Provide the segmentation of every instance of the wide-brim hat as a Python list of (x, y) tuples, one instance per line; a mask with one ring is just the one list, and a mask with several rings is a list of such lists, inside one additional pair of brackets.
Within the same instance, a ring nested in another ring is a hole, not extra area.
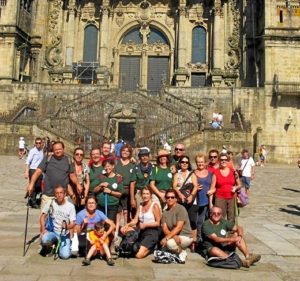
[(157, 156), (157, 160), (158, 159), (162, 157), (166, 157), (169, 158), (170, 156), (170, 154), (167, 150), (163, 149), (161, 150), (160, 150)]
[(140, 149), (138, 155), (140, 157), (144, 155), (149, 155), (150, 153), (150, 149), (147, 147), (143, 147), (141, 148)]

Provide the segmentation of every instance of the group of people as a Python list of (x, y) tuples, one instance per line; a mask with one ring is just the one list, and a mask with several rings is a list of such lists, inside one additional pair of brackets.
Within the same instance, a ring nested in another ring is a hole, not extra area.
[[(191, 159), (185, 153), (184, 144), (176, 143), (174, 155), (163, 149), (158, 152), (155, 165), (151, 162), (150, 151), (146, 146), (139, 149), (137, 162), (133, 163), (132, 158), (133, 148), (125, 142), (121, 147), (119, 156), (111, 153), (111, 143), (105, 140), (101, 147), (92, 148), (88, 164), (84, 164), (84, 152), (82, 148), (75, 148), (72, 162), (64, 154), (64, 144), (60, 140), (52, 144), (53, 155), (43, 157), (38, 153), (41, 138), (36, 138), (33, 158), (26, 162), (30, 173), (30, 179), (27, 190), (30, 199), (34, 201), (38, 186), (42, 186), (40, 226), (43, 255), (51, 255), (57, 245), (56, 241), (62, 241), (56, 250), (61, 258), (66, 259), (72, 255), (84, 257), (83, 265), (89, 265), (94, 256), (105, 257), (108, 265), (114, 265), (113, 255), (118, 241), (132, 231), (138, 232), (134, 256), (139, 259), (145, 257), (158, 247), (177, 254), (184, 264), (187, 256), (186, 249), (190, 247), (191, 251), (200, 250), (204, 255), (224, 257), (230, 249), (239, 248), (245, 256), (243, 265), (248, 267), (260, 259), (260, 255), (250, 254), (246, 245), (242, 228), (236, 225), (236, 195), (243, 186), (249, 191), (251, 180), (254, 176), (254, 161), (245, 148), (238, 169), (241, 173), (243, 185), (238, 174), (233, 168), (229, 154), (213, 149), (207, 155), (200, 153), (194, 157), (196, 169), (192, 169)], [(54, 223), (49, 228), (49, 220)]]

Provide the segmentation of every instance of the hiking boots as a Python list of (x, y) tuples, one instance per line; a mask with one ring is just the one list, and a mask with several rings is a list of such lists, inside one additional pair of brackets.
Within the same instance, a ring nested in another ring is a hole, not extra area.
[(83, 267), (84, 266), (87, 266), (91, 264), (91, 261), (89, 259), (85, 258), (82, 262)]
[(107, 260), (107, 264), (110, 266), (114, 266), (115, 264), (115, 263), (112, 258), (108, 258)]
[(247, 259), (243, 259), (241, 260), (242, 262), (242, 266), (246, 268), (249, 268), (250, 266), (250, 261)]
[(251, 263), (249, 264), (252, 265), (257, 262), (261, 259), (261, 255), (250, 253), (248, 257), (245, 259), (247, 260)]

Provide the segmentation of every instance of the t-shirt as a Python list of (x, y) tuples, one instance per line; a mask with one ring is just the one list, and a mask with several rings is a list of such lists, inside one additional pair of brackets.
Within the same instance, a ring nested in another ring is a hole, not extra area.
[[(115, 176), (111, 178), (106, 176), (107, 175), (102, 175), (100, 178), (100, 183), (102, 183), (106, 182), (109, 184), (108, 187), (110, 190), (115, 191), (122, 193), (124, 192), (122, 177), (121, 175), (115, 175)], [(119, 198), (116, 197), (110, 194), (107, 194), (107, 202), (108, 206), (118, 205), (119, 203)], [(102, 207), (105, 207), (105, 197), (103, 192), (97, 194), (98, 205)]]
[(150, 178), (150, 181), (155, 181), (155, 184), (159, 191), (160, 190), (167, 190), (172, 188), (172, 175), (171, 171), (169, 167), (165, 168), (161, 168), (160, 166), (156, 166), (153, 170), (153, 172)]
[[(88, 231), (94, 229), (94, 225), (98, 222), (106, 221), (107, 217), (104, 213), (99, 210), (96, 209), (95, 212), (94, 217), (88, 217), (88, 221), (87, 228)], [(84, 219), (86, 216), (86, 209), (83, 209), (77, 214), (76, 219), (76, 223), (77, 225), (81, 225), (83, 223)]]
[(251, 177), (251, 169), (254, 165), (255, 167), (255, 163), (252, 157), (250, 157), (247, 159), (242, 158), (240, 163), (241, 167), (240, 165), (240, 170), (243, 170), (242, 175), (242, 176), (247, 177)]
[(215, 168), (215, 166), (213, 165), (208, 164), (207, 167), (208, 171), (212, 173), (213, 173), (219, 168)]
[(123, 181), (123, 185), (125, 186), (129, 186), (131, 177), (131, 175), (133, 171), (135, 165), (131, 162), (130, 161), (127, 165), (123, 165), (121, 161), (122, 160), (118, 160), (116, 166), (116, 172), (121, 175), (122, 175)]
[[(65, 199), (65, 203), (61, 205), (57, 204), (56, 200), (50, 200), (44, 207), (42, 211), (42, 213), (47, 214), (50, 207), (50, 210), (50, 214), (53, 221), (54, 227), (54, 232), (58, 234), (60, 234), (62, 228), (62, 224), (64, 220), (69, 224), (70, 223), (74, 222), (76, 219), (76, 213), (74, 205), (67, 200)], [(52, 204), (51, 209), (50, 206), (51, 204)], [(66, 232), (68, 233), (68, 229)]]
[(217, 237), (222, 237), (224, 238), (228, 236), (227, 233), (232, 230), (234, 226), (234, 222), (229, 221), (224, 219), (221, 219), (220, 223), (216, 225), (217, 224), (213, 224), (209, 219), (204, 222), (202, 229), (203, 245), (207, 250), (213, 246), (220, 246), (220, 244), (213, 241), (209, 238), (209, 236), (215, 233)]
[(226, 177), (222, 175), (220, 169), (216, 169), (214, 175), (215, 173), (216, 179), (216, 192), (215, 194), (216, 198), (231, 199), (232, 199), (235, 193), (232, 192), (232, 189), (235, 184), (234, 170), (230, 170), (228, 175)]
[[(95, 230), (89, 232), (89, 240), (95, 243), (96, 247), (97, 250), (101, 250), (103, 247), (100, 242), (101, 241), (99, 241), (101, 237), (105, 234), (107, 233), (104, 230), (103, 234), (99, 235)], [(108, 245), (109, 243), (109, 238), (107, 237), (104, 242), (104, 243)]]
[(209, 203), (209, 199), (207, 193), (210, 188), (212, 177), (212, 173), (210, 172), (207, 173), (209, 174), (205, 177), (204, 178), (200, 177), (197, 176), (197, 182), (198, 184), (203, 186), (203, 188), (202, 189), (198, 191), (198, 206), (207, 206)]
[(19, 149), (24, 149), (25, 147), (25, 141), (23, 140), (19, 140)]
[(104, 170), (102, 165), (98, 167), (94, 166), (92, 166), (89, 171), (90, 181), (90, 187), (89, 192), (92, 193), (94, 192), (95, 187), (99, 185), (100, 183), (100, 181), (99, 176), (102, 175)]
[(171, 209), (167, 209), (163, 212), (162, 219), (162, 224), (166, 223), (168, 228), (170, 231), (175, 228), (178, 221), (184, 221), (184, 224), (182, 229), (178, 235), (186, 236), (192, 238), (192, 232), (189, 219), (188, 214), (186, 210), (182, 205), (178, 204), (173, 208)]
[(135, 166), (131, 175), (131, 177), (130, 181), (136, 183), (135, 186), (136, 190), (141, 190), (141, 189), (149, 184), (151, 175), (153, 170), (153, 167), (151, 163), (149, 163), (148, 170), (147, 168), (145, 172), (142, 171), (141, 166), (143, 164), (139, 164)]
[(45, 177), (44, 178), (44, 185), (45, 183), (43, 194), (47, 195), (48, 196), (54, 196), (54, 189), (57, 185), (61, 185), (66, 189), (69, 182), (69, 175), (74, 172), (74, 167), (71, 166), (67, 156), (64, 156), (60, 159), (58, 159), (53, 156), (49, 157), (51, 158), (45, 157), (44, 158), (38, 167), (40, 169), (44, 172)]

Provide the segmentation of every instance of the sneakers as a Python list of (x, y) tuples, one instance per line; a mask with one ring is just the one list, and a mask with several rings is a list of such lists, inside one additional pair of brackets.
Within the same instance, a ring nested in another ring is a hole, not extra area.
[(179, 253), (179, 257), (182, 262), (185, 263), (186, 257), (187, 257), (187, 253), (186, 250), (183, 250)]
[(247, 260), (251, 263), (249, 264), (252, 265), (257, 262), (261, 259), (261, 255), (257, 254), (250, 253), (249, 255), (250, 256), (245, 259)]
[(85, 258), (82, 262), (83, 267), (84, 266), (87, 266), (91, 264), (91, 261), (89, 259)]
[(108, 258), (107, 260), (107, 264), (110, 266), (114, 266), (115, 264), (115, 263), (112, 258)]

